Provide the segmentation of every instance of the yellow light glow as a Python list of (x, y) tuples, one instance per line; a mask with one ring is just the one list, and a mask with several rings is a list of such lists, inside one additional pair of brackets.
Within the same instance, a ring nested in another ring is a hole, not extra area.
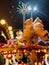
[(7, 23), (6, 22), (3, 18), (0, 23), (3, 25)]
[(14, 37), (15, 36), (11, 35), (11, 39), (14, 39)]
[(14, 38), (13, 31), (8, 32), (10, 33), (10, 36), (12, 40)]
[(13, 52), (16, 52), (16, 50), (13, 50)]
[(8, 30), (12, 30), (12, 26), (10, 26), (9, 25)]
[(9, 54), (8, 57), (11, 57), (11, 54)]
[(40, 61), (38, 64), (38, 65), (42, 65)]
[(46, 49), (42, 50), (46, 53)]
[(6, 39), (6, 37), (4, 33), (3, 34), (3, 30), (1, 35)]
[(13, 31), (8, 32), (13, 35)]

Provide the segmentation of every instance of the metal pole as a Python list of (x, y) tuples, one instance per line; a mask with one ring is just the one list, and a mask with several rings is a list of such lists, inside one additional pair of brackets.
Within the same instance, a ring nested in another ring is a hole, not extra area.
[(32, 17), (32, 9), (31, 11), (31, 19)]
[(24, 31), (24, 27), (25, 17), (25, 12), (23, 15), (23, 29)]

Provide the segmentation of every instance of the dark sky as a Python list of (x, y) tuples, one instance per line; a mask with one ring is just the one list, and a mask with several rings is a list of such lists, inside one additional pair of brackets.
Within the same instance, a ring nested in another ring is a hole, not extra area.
[[(22, 25), (22, 20), (23, 22), (22, 18), (23, 20), (22, 15), (23, 14), (18, 14), (17, 12), (18, 2), (21, 1), (25, 2), (25, 3), (29, 2), (32, 7), (36, 5), (38, 7), (38, 11), (37, 11), (33, 13), (33, 18), (35, 19), (37, 17), (41, 18), (44, 24), (46, 30), (47, 29), (49, 32), (49, 0), (0, 0), (0, 19), (5, 19), (9, 25), (13, 26), (13, 29), (16, 29), (24, 27)], [(30, 13), (28, 14), (26, 14), (26, 19), (29, 18), (30, 18)]]

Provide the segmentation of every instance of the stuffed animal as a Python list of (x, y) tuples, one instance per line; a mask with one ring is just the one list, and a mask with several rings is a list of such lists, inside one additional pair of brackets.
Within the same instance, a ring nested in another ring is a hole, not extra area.
[[(29, 46), (29, 45), (32, 45), (33, 43), (38, 44), (38, 41), (37, 41), (37, 35), (35, 35), (35, 33), (34, 33), (34, 29), (33, 29), (33, 21), (32, 21), (32, 18), (28, 19), (25, 21), (24, 26), (26, 28), (23, 30), (23, 38), (20, 39), (20, 42), (24, 42), (27, 45)], [(34, 42), (32, 43), (32, 42)]]
[(34, 30), (37, 35), (38, 36), (44, 41), (49, 41), (49, 38), (48, 38), (45, 36), (49, 34), (47, 30), (44, 29), (44, 26), (42, 22), (39, 18), (40, 17), (37, 17), (34, 22)]
[[(28, 44), (28, 46), (33, 44), (34, 43), (36, 45), (38, 45), (38, 37), (40, 37), (42, 41), (49, 41), (49, 39), (47, 35), (49, 34), (47, 30), (44, 29), (44, 24), (43, 26), (42, 20), (38, 19), (40, 18), (38, 16), (33, 23), (33, 21), (32, 18), (26, 20), (24, 24), (24, 28), (25, 27), (23, 31), (23, 36), (20, 40), (20, 42), (24, 42), (27, 46)], [(33, 43), (32, 44), (32, 42), (33, 42)]]

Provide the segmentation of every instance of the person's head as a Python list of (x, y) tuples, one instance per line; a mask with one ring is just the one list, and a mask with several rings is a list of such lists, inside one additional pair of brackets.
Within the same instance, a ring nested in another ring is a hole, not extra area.
[(16, 35), (18, 36), (19, 35), (19, 31), (20, 30), (16, 31)]

